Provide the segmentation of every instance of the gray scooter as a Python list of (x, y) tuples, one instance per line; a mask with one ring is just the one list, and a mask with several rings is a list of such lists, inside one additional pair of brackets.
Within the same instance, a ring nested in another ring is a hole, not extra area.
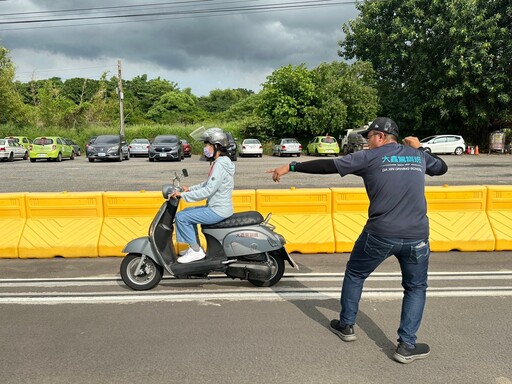
[[(206, 257), (199, 261), (183, 264), (177, 262), (177, 254), (172, 240), (174, 229), (174, 220), (180, 198), (165, 200), (156, 214), (149, 228), (148, 236), (138, 238), (131, 241), (124, 247), (123, 253), (128, 253), (123, 259), (120, 269), (121, 276), (125, 284), (135, 290), (150, 290), (160, 283), (165, 270), (176, 278), (205, 278), (212, 272), (221, 272), (232, 278), (247, 280), (255, 286), (271, 286), (279, 282), (284, 273), (286, 260), (292, 267), (299, 268), (284, 248), (285, 242), (284, 237), (274, 232), (275, 227), (269, 224), (271, 213), (265, 219), (258, 211), (249, 211), (237, 213), (219, 223), (211, 225), (202, 225), (202, 231), (206, 240)], [(187, 169), (183, 169), (181, 174), (175, 173), (172, 184), (164, 185), (161, 192), (165, 199), (175, 190), (183, 191), (180, 186), (181, 177), (188, 177)]]

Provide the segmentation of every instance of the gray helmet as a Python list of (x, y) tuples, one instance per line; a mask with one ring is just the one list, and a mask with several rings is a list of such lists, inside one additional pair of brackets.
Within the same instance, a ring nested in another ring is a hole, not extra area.
[(218, 144), (222, 147), (227, 147), (228, 145), (228, 139), (227, 135), (222, 129), (218, 128), (209, 128), (202, 134), (201, 139), (203, 142), (207, 142), (213, 145)]

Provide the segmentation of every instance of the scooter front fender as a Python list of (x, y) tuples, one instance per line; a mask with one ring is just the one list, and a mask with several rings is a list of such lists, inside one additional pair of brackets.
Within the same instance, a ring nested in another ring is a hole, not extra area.
[(145, 255), (149, 257), (154, 261), (159, 264), (161, 264), (157, 257), (156, 257), (154, 253), (148, 236), (142, 237), (132, 240), (123, 248), (122, 253), (130, 253), (141, 254)]

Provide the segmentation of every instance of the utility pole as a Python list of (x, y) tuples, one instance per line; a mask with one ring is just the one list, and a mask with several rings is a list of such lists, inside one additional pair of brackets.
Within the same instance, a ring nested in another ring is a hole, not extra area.
[(122, 85), (122, 77), (121, 60), (118, 60), (118, 83), (117, 92), (119, 97), (120, 113), (120, 135), (124, 138), (125, 134), (124, 127), (124, 120), (123, 101), (124, 97)]

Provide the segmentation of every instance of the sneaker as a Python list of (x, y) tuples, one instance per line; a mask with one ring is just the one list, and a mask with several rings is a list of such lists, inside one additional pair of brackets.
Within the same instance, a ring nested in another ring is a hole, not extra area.
[(183, 256), (186, 255), (186, 254), (190, 248), (186, 248), (186, 249), (179, 252), (179, 256)]
[(353, 325), (342, 325), (339, 320), (331, 320), (330, 325), (330, 330), (342, 339), (343, 341), (348, 342), (355, 341), (357, 338), (355, 334)]
[(201, 260), (201, 259), (205, 258), (205, 252), (200, 248), (197, 252), (195, 251), (191, 248), (189, 248), (186, 253), (186, 254), (180, 257), (176, 260), (180, 263), (189, 263), (195, 261)]
[(430, 353), (430, 348), (428, 344), (418, 343), (413, 347), (403, 342), (400, 342), (393, 356), (395, 360), (401, 363), (406, 364), (413, 362), (414, 360), (427, 358)]

